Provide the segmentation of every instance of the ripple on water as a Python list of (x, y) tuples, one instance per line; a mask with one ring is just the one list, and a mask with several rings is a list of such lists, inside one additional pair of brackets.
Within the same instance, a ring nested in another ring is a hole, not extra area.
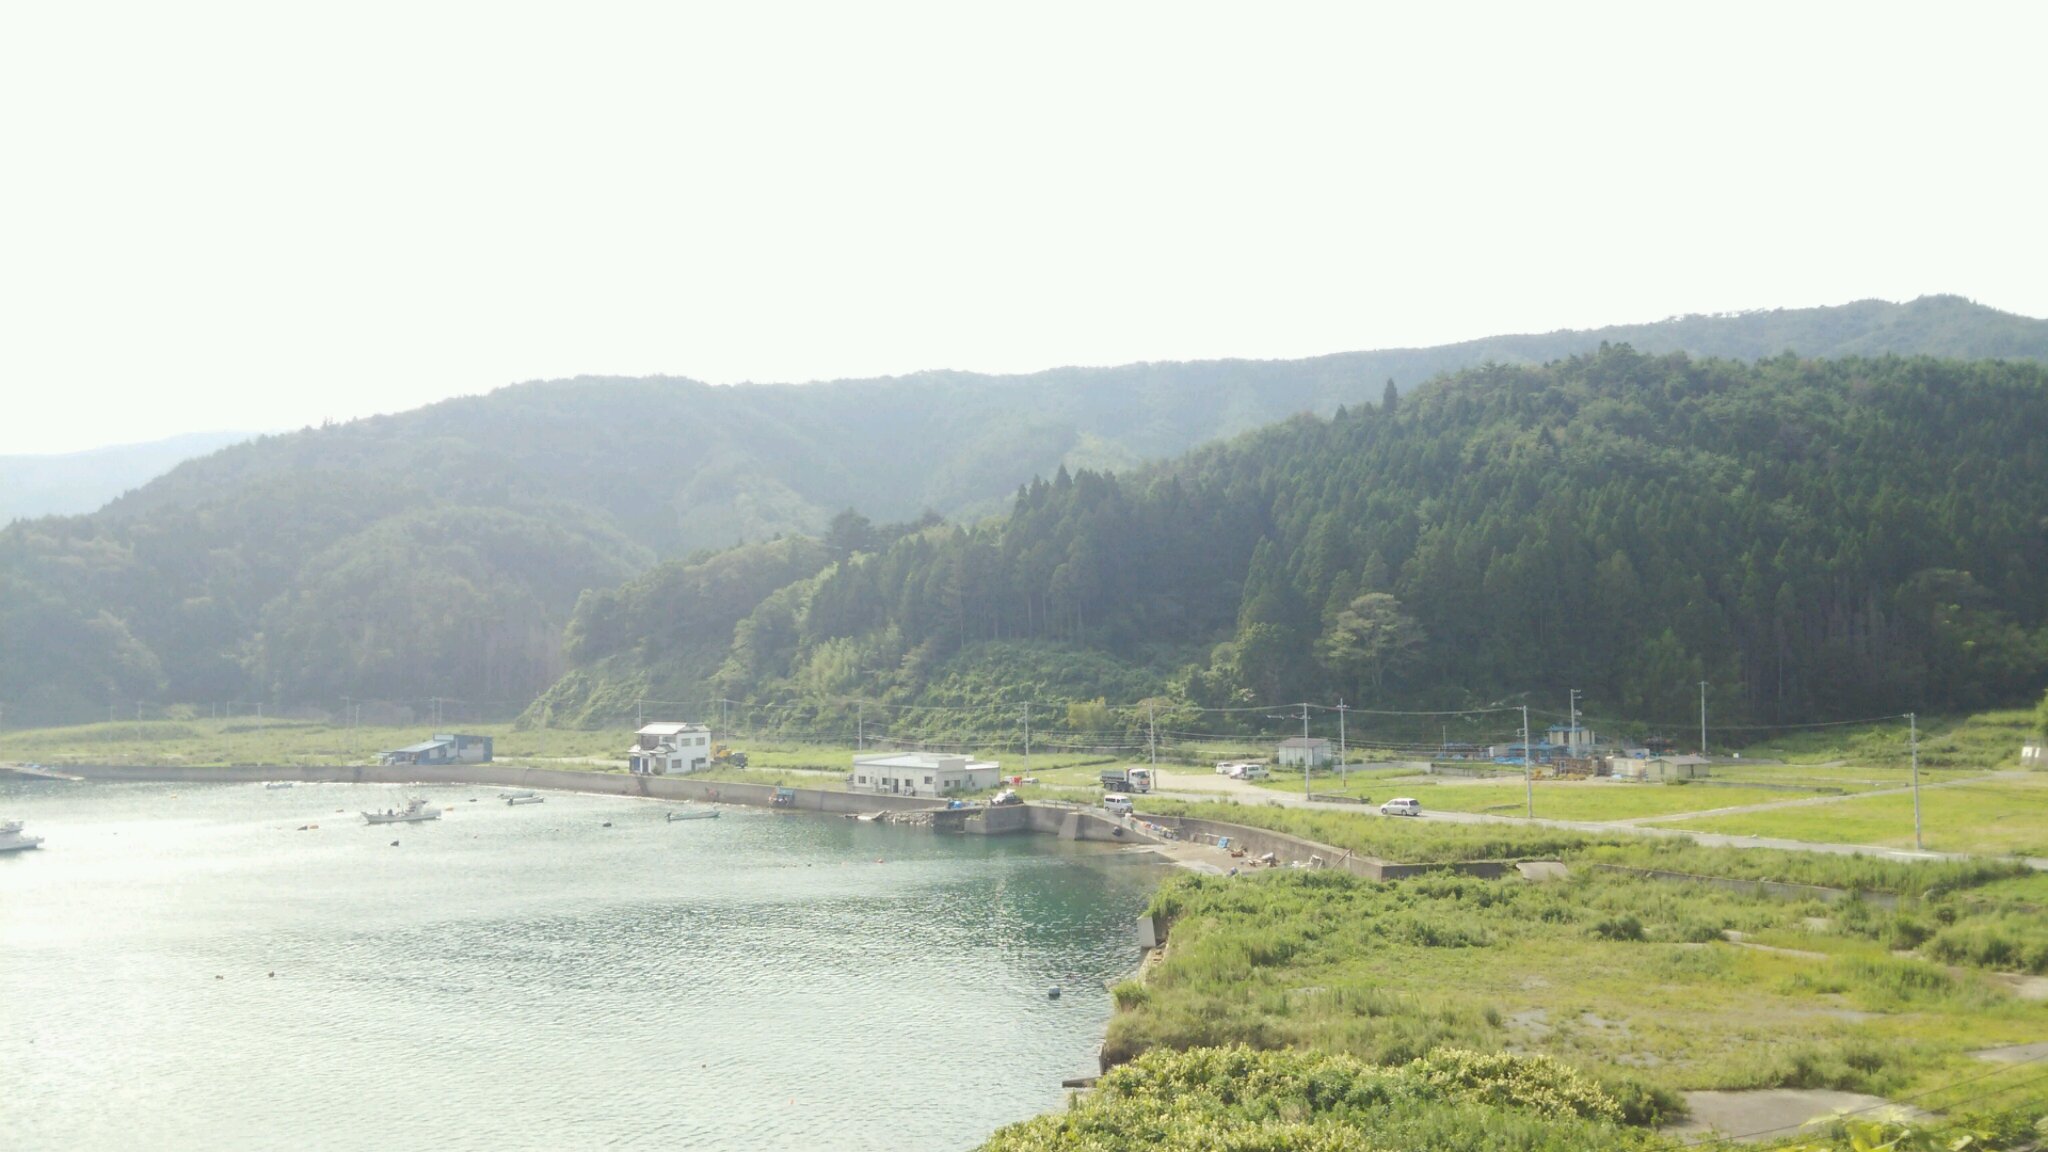
[[(0, 861), (0, 1083), (10, 1084), (12, 1148), (431, 1148), (951, 1149), (970, 1146), (993, 1128), (1060, 1104), (1059, 1079), (1090, 1069), (1109, 1006), (1102, 986), (1133, 966), (1130, 924), (1157, 875), (1149, 869), (1093, 865), (1042, 840), (989, 841), (845, 821), (733, 812), (728, 820), (668, 824), (659, 805), (619, 798), (552, 796), (546, 806), (465, 805), (466, 789), (435, 790), (456, 802), (447, 819), (392, 836), (349, 819), (398, 791), (374, 786), (32, 785), (0, 785), (0, 802), (51, 841), (30, 859)], [(1048, 1004), (1042, 990), (1057, 981), (1070, 993)]]

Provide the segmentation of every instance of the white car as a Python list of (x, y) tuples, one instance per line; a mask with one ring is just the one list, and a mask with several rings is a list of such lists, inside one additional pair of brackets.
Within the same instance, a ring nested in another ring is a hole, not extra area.
[(1379, 810), (1382, 815), (1397, 816), (1411, 816), (1418, 817), (1422, 814), (1419, 802), (1412, 798), (1393, 798), (1381, 805)]
[(1133, 806), (1131, 798), (1127, 794), (1111, 793), (1104, 796), (1103, 808), (1115, 816), (1128, 816), (1132, 814)]

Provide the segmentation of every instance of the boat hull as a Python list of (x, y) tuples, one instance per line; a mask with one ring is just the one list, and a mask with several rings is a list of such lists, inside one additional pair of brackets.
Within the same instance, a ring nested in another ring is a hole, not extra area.
[(394, 814), (362, 813), (366, 821), (370, 825), (424, 822), (438, 820), (442, 817), (438, 810), (430, 813), (408, 814), (404, 813)]

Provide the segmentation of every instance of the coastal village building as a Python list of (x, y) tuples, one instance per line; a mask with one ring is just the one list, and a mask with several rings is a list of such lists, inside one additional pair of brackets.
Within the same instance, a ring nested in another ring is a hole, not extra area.
[(1638, 761), (1613, 761), (1616, 776), (1655, 782), (1672, 780), (1705, 778), (1710, 775), (1710, 760), (1699, 755), (1669, 755)]
[(703, 770), (709, 766), (711, 755), (711, 734), (707, 726), (680, 722), (658, 722), (645, 725), (637, 731), (634, 745), (627, 750), (629, 770), (636, 775), (681, 775)]
[(854, 756), (849, 789), (858, 792), (936, 798), (996, 787), (1000, 778), (999, 763), (970, 760), (967, 756), (912, 752)]
[(1292, 737), (1282, 741), (1278, 749), (1277, 762), (1283, 766), (1303, 766), (1320, 767), (1334, 762), (1334, 752), (1330, 741), (1323, 738)]
[(492, 737), (461, 734), (434, 734), (430, 740), (380, 754), (379, 761), (387, 765), (429, 765), (463, 763), (483, 763), (492, 761), (493, 741)]
[(2048, 747), (2040, 744), (2025, 744), (2022, 749), (2021, 760), (2023, 765), (2032, 768), (2048, 766)]

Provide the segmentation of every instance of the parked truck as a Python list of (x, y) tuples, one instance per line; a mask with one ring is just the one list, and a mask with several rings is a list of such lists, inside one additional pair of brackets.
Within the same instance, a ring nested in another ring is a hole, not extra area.
[(1151, 792), (1153, 788), (1153, 773), (1151, 769), (1142, 767), (1130, 767), (1103, 771), (1100, 778), (1102, 785), (1107, 791), (1130, 794)]

